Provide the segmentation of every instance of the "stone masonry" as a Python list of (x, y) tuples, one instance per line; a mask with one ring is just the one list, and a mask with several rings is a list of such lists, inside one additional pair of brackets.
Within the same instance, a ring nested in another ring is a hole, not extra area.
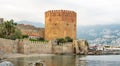
[(73, 46), (72, 46), (74, 51), (72, 51), (76, 54), (87, 54), (88, 52), (88, 42), (85, 40), (74, 40), (73, 42)]
[(76, 51), (76, 54), (82, 53), (86, 53), (88, 49), (88, 45), (87, 47), (86, 44), (84, 40), (76, 41), (75, 41), (72, 43), (64, 43), (59, 45), (55, 45), (50, 42), (44, 42), (30, 41), (26, 39), (20, 40), (14, 40), (4, 39), (0, 38), (0, 55), (9, 54), (17, 53), (28, 54), (73, 54), (74, 51)]
[(18, 49), (17, 43), (18, 45), (17, 41), (18, 42), (17, 40), (13, 40), (5, 39), (0, 38), (0, 55), (9, 54), (13, 53), (17, 53), (18, 52), (17, 49), (18, 51), (17, 47)]
[(67, 10), (51, 10), (46, 12), (45, 13), (45, 39), (48, 40), (54, 40), (58, 38), (65, 38), (67, 36), (71, 37), (72, 39), (76, 39), (76, 12)]

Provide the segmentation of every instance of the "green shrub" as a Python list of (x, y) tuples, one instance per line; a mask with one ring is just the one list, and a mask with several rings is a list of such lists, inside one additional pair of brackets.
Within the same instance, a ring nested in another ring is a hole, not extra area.
[(28, 40), (32, 41), (36, 41), (43, 42), (48, 42), (48, 41), (41, 39), (42, 40), (38, 39), (40, 40), (31, 38)]
[(60, 38), (56, 39), (58, 46), (60, 42), (61, 43), (72, 42), (74, 40), (68, 36), (64, 38)]
[(22, 35), (22, 38), (28, 38), (30, 36), (26, 35)]

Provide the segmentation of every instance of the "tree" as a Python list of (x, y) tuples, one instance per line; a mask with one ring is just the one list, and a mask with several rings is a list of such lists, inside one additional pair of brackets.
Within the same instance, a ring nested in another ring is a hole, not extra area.
[(0, 25), (0, 36), (1, 38), (12, 39), (17, 39), (21, 38), (21, 34), (20, 30), (16, 27), (17, 23), (14, 23), (14, 20), (12, 18), (10, 21), (6, 21)]
[(65, 37), (66, 42), (72, 42), (74, 40), (70, 37), (69, 36)]
[(85, 45), (88, 46), (90, 45), (88, 43), (86, 39), (85, 41)]
[(17, 39), (21, 39), (22, 37), (21, 31), (18, 29), (16, 29), (14, 34), (10, 36), (10, 39), (14, 39), (13, 40)]
[(45, 41), (45, 39), (41, 37), (40, 36), (37, 40), (41, 41)]
[(88, 50), (89, 48), (89, 42), (88, 44), (87, 40), (85, 40), (85, 47), (86, 45)]
[(55, 39), (57, 40), (57, 44), (59, 45), (59, 43), (65, 43), (65, 42), (64, 38), (57, 38), (59, 39)]
[(68, 36), (64, 38), (60, 38), (56, 39), (58, 46), (59, 44), (60, 43), (71, 42), (74, 40)]
[(29, 36), (27, 35), (22, 35), (22, 38), (29, 38)]

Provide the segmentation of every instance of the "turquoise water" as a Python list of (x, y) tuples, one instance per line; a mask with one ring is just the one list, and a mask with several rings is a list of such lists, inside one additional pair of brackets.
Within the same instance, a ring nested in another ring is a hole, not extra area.
[(44, 56), (34, 57), (29, 57), (23, 58), (9, 59), (11, 62), (15, 64), (15, 66), (27, 66), (27, 62), (29, 61), (44, 60), (46, 65), (47, 66), (120, 66), (120, 55), (99, 55), (97, 56), (93, 55), (95, 56), (90, 55), (92, 56), (87, 55), (89, 56), (74, 55), (42, 55)]

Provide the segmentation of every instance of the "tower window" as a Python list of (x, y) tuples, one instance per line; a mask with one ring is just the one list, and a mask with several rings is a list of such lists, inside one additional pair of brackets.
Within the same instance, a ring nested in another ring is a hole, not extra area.
[(48, 20), (51, 21), (51, 19)]
[(56, 23), (53, 25), (58, 25)]
[(68, 26), (70, 24), (65, 24)]
[(76, 24), (74, 24), (74, 27), (76, 27)]

